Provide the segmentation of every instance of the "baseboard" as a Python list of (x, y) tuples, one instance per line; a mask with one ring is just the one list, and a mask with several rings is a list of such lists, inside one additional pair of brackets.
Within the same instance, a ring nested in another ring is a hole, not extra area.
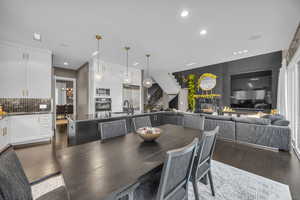
[(297, 147), (296, 149), (293, 143), (292, 146), (292, 147), (298, 159), (300, 160), (300, 153), (297, 149)]
[(225, 138), (219, 137), (218, 138), (218, 139), (223, 140), (225, 141), (234, 143), (243, 145), (253, 147), (259, 149), (267, 150), (270, 151), (279, 152), (279, 149), (277, 148), (269, 147), (256, 144), (249, 143), (235, 140)]
[(34, 140), (26, 141), (27, 142), (22, 142), (12, 143), (12, 145), (13, 147), (18, 149), (19, 148), (23, 148), (36, 146), (44, 144), (50, 144), (51, 142), (51, 138), (47, 137), (48, 138), (43, 138)]

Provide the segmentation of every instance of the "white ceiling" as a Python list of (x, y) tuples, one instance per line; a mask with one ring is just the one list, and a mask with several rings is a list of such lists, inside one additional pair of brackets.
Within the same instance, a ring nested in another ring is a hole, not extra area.
[[(70, 68), (76, 69), (89, 59), (91, 55), (96, 49), (96, 41), (94, 37), (97, 32), (104, 36), (102, 58), (106, 61), (125, 65), (125, 53), (123, 49), (125, 45), (131, 46), (130, 55), (130, 63), (139, 62), (138, 68), (142, 68), (145, 64), (145, 53), (151, 53), (151, 69), (172, 72), (236, 59), (270, 52), (287, 48), (292, 38), (300, 19), (300, 0), (229, 0), (223, 1), (215, 0), (105, 0), (0, 0), (0, 39), (48, 49), (52, 50), (54, 55), (54, 65), (63, 67), (63, 62), (68, 61)], [(179, 17), (181, 9), (188, 9), (191, 15), (184, 20)], [(32, 32), (39, 32), (42, 36), (42, 42), (32, 41)], [(246, 49), (250, 52), (235, 57), (232, 52)], [(206, 36), (200, 36), (199, 31), (204, 28), (209, 32)], [(261, 38), (254, 40), (248, 39), (260, 34)], [(190, 66), (184, 66), (189, 63), (198, 63)]]

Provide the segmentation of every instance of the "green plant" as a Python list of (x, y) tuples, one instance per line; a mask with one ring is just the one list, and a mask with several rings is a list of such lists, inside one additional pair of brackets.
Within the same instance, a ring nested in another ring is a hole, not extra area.
[(188, 74), (188, 105), (190, 110), (194, 111), (195, 109), (195, 100), (194, 96), (196, 92), (195, 85), (195, 80), (196, 76), (194, 74), (190, 74), (189, 76)]

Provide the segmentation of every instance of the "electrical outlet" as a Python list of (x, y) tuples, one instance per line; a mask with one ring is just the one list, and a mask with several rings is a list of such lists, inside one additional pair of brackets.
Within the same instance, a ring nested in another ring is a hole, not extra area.
[(40, 104), (39, 107), (41, 109), (46, 109), (47, 108), (47, 104)]

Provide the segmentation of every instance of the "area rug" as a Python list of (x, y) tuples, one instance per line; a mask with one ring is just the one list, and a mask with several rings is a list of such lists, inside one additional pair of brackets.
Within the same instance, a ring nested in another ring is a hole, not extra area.
[[(212, 161), (212, 169), (213, 179), (215, 187), (216, 196), (214, 198), (211, 194), (210, 186), (199, 183), (198, 186), (200, 193), (200, 199), (207, 200), (292, 200), (290, 193), (289, 186), (242, 170), (233, 167), (216, 161)], [(65, 184), (62, 176), (58, 175), (40, 183), (33, 186), (32, 191), (34, 198), (35, 199), (48, 192), (61, 186)], [(189, 200), (195, 200), (193, 187), (190, 182), (188, 192), (189, 196)]]
[[(214, 198), (211, 194), (210, 186), (199, 183), (198, 186), (201, 199), (206, 200), (292, 200), (289, 188), (289, 186), (254, 174), (233, 167), (216, 161), (212, 161), (212, 172), (216, 195)], [(189, 192), (189, 200), (195, 200), (192, 184), (190, 184), (188, 194)]]

